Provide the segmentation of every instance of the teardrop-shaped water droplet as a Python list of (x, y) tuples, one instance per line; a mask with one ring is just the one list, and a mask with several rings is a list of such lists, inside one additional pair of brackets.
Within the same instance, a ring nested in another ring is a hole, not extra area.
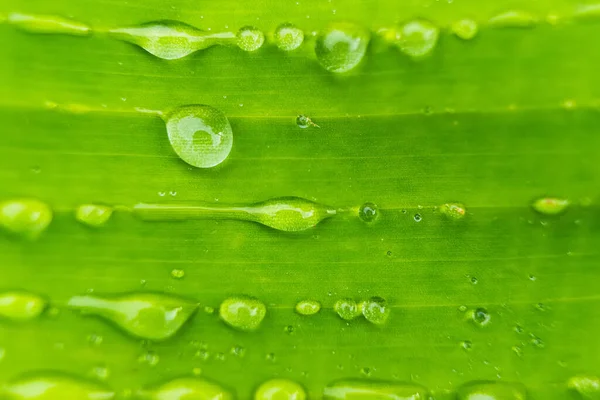
[(482, 399), (491, 400), (526, 400), (526, 392), (525, 388), (522, 384), (518, 383), (487, 381), (473, 381), (461, 386), (457, 391), (457, 400), (478, 400)]
[(174, 379), (159, 385), (142, 390), (137, 394), (136, 398), (147, 400), (233, 400), (234, 396), (227, 390), (214, 382), (204, 379), (198, 378), (185, 377)]
[(557, 215), (562, 213), (566, 211), (570, 203), (567, 199), (556, 198), (552, 197), (537, 198), (532, 204), (532, 208), (536, 211), (541, 214), (548, 215)]
[(286, 23), (279, 26), (276, 30), (274, 35), (274, 39), (276, 44), (278, 48), (284, 51), (291, 51), (296, 49), (300, 47), (304, 40), (304, 33), (302, 30), (291, 24)]
[(350, 71), (358, 65), (363, 59), (366, 53), (370, 39), (370, 35), (369, 31), (362, 27), (351, 23), (343, 23), (339, 22), (328, 26), (325, 31), (321, 32), (317, 38), (315, 49), (315, 53), (320, 65), (329, 71), (336, 73), (342, 73)]
[(0, 318), (4, 318), (16, 321), (27, 321), (38, 317), (44, 310), (47, 306), (46, 300), (40, 296), (35, 294), (22, 291), (8, 291), (0, 293)]
[(28, 374), (6, 384), (3, 392), (7, 397), (8, 400), (81, 400), (109, 400), (115, 398), (115, 393), (109, 388), (99, 383), (81, 378), (53, 372), (42, 372), (38, 373)]
[(511, 10), (495, 16), (488, 20), (488, 26), (494, 27), (505, 28), (503, 27), (510, 28), (512, 27), (517, 28), (529, 28), (535, 26), (538, 22), (538, 18), (531, 14), (525, 11), (517, 10)]
[(219, 314), (222, 320), (230, 326), (242, 331), (254, 331), (258, 329), (266, 314), (266, 306), (260, 300), (245, 296), (238, 296), (229, 298), (223, 301), (219, 309)]
[(88, 36), (91, 32), (91, 28), (88, 26), (82, 23), (58, 16), (46, 15), (34, 15), (18, 13), (12, 13), (8, 15), (8, 22), (22, 30), (33, 33), (50, 34), (65, 34), (77, 36)]
[(391, 310), (385, 299), (375, 296), (370, 298), (362, 303), (360, 308), (362, 309), (363, 316), (370, 322), (377, 325), (381, 325), (385, 324), (389, 317)]
[(177, 108), (166, 115), (166, 126), (169, 140), (173, 149), (182, 160), (191, 165), (200, 168), (209, 168), (221, 164), (228, 156), (233, 146), (233, 133), (227, 117), (219, 110), (207, 105), (190, 105)]
[(0, 226), (6, 230), (16, 235), (29, 239), (35, 239), (48, 227), (52, 220), (53, 216), (52, 211), (48, 205), (40, 201), (32, 199), (21, 199), (19, 200), (13, 200), (0, 203)]
[(422, 399), (424, 400), (429, 398), (429, 394), (427, 389), (421, 386), (410, 383), (348, 379), (336, 381), (325, 387), (324, 392), (324, 400), (366, 400), (370, 399), (385, 400), (411, 400)]
[(317, 301), (313, 300), (303, 300), (299, 302), (298, 302), (295, 307), (296, 312), (302, 315), (313, 315), (319, 312), (321, 308), (321, 304)]
[(468, 40), (472, 39), (477, 35), (478, 31), (478, 26), (476, 22), (470, 19), (463, 19), (453, 23), (451, 27), (452, 32), (458, 37), (464, 40)]
[(104, 225), (110, 218), (112, 214), (113, 210), (111, 207), (102, 205), (90, 204), (85, 204), (79, 206), (76, 210), (75, 215), (77, 220), (82, 223), (91, 227), (100, 227)]
[(237, 44), (239, 48), (243, 50), (248, 52), (252, 52), (257, 50), (263, 46), (265, 39), (264, 33), (257, 28), (252, 26), (245, 26), (240, 29), (237, 34)]
[(359, 218), (364, 222), (369, 223), (375, 222), (379, 216), (379, 211), (377, 206), (373, 203), (367, 202), (362, 205), (359, 209), (358, 214)]
[(306, 393), (303, 387), (299, 384), (293, 381), (286, 379), (272, 379), (261, 384), (256, 391), (254, 396), (254, 400), (306, 400)]
[(579, 375), (570, 378), (567, 383), (569, 390), (575, 393), (577, 393), (582, 400), (596, 400), (600, 399), (600, 378), (596, 376), (586, 375)]
[(396, 44), (403, 53), (415, 59), (421, 58), (430, 54), (436, 46), (439, 36), (439, 28), (430, 22), (423, 20), (415, 20), (405, 24), (399, 29)]
[(117, 28), (110, 31), (111, 35), (118, 39), (132, 43), (142, 48), (151, 54), (162, 59), (171, 60), (182, 58), (194, 52), (219, 44), (233, 42), (236, 35), (230, 32), (214, 33), (203, 31), (192, 26), (178, 21), (165, 20), (159, 21), (149, 22), (136, 27)]
[(103, 318), (119, 326), (126, 332), (137, 337), (154, 340), (165, 340), (176, 334), (196, 310), (197, 304), (188, 300), (173, 296), (157, 293), (144, 293), (140, 292), (109, 296), (86, 295), (72, 297), (67, 304), (71, 308), (79, 310), (84, 314), (95, 315)]
[(354, 319), (360, 315), (360, 310), (357, 302), (352, 299), (347, 298), (341, 299), (337, 301), (334, 305), (334, 311), (343, 319), (348, 321)]
[(456, 203), (447, 203), (440, 206), (439, 209), (440, 213), (444, 215), (448, 218), (452, 220), (460, 220), (464, 218), (466, 214), (466, 210), (463, 204)]

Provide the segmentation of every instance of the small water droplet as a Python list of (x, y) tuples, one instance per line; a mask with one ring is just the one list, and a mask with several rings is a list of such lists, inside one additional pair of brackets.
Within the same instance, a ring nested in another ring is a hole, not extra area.
[(362, 375), (367, 376), (367, 377), (371, 375), (371, 368), (367, 367), (363, 367), (360, 372), (361, 372)]
[(355, 68), (364, 58), (370, 38), (369, 31), (357, 25), (350, 23), (336, 23), (327, 27), (317, 38), (315, 48), (315, 52), (317, 59), (323, 68), (331, 72), (338, 73), (342, 73), (347, 72)]
[(458, 310), (461, 312), (466, 312), (468, 308), (466, 307), (468, 306), (462, 305), (458, 307)]
[(557, 215), (565, 212), (568, 207), (570, 203), (568, 200), (564, 199), (548, 197), (544, 197), (535, 200), (532, 204), (532, 208), (539, 213), (546, 215)]
[(93, 346), (98, 346), (102, 344), (103, 340), (103, 336), (94, 333), (89, 335), (88, 335), (87, 339), (89, 344)]
[(156, 194), (158, 194), (158, 196), (163, 197), (166, 195), (166, 192), (160, 191)]
[(185, 271), (182, 269), (176, 269), (178, 268), (171, 270), (171, 276), (176, 279), (180, 279), (184, 278), (185, 274)]
[(430, 22), (422, 20), (416, 20), (407, 23), (400, 28), (397, 34), (395, 43), (403, 53), (414, 59), (418, 59), (431, 54), (436, 45), (439, 37), (439, 28)]
[(470, 281), (471, 281), (472, 284), (476, 284), (478, 283), (478, 279), (475, 277), (471, 277)]
[(91, 369), (90, 373), (93, 377), (98, 379), (101, 380), (106, 380), (110, 375), (110, 370), (105, 366), (96, 366)]
[(22, 199), (18, 200), (11, 200), (0, 203), (0, 226), (9, 232), (27, 239), (37, 239), (43, 231), (45, 231), (51, 222), (53, 217), (52, 211), (48, 205), (37, 200), (31, 199)]
[(169, 195), (173, 197), (177, 196), (177, 192), (175, 191), (171, 191), (170, 190)]
[(529, 280), (534, 281), (538, 280), (537, 279), (537, 277), (533, 275), (529, 275)]
[(0, 317), (15, 321), (22, 322), (29, 321), (40, 316), (47, 306), (47, 301), (39, 295), (23, 291), (8, 291), (0, 293)]
[(541, 303), (537, 303), (535, 306), (535, 308), (539, 311), (543, 312), (547, 311), (547, 308), (545, 304)]
[(215, 359), (219, 361), (224, 361), (225, 359), (225, 354), (221, 352), (219, 352), (215, 355)]
[(76, 219), (81, 223), (91, 227), (100, 227), (106, 224), (106, 223), (110, 218), (113, 212), (112, 208), (107, 206), (94, 204), (85, 204), (79, 206), (76, 210), (75, 215)]
[(155, 366), (159, 363), (160, 359), (160, 357), (155, 352), (151, 351), (149, 351), (142, 353), (138, 358), (138, 362), (141, 363), (146, 364), (150, 366)]
[(213, 314), (215, 311), (214, 307), (209, 306), (205, 306), (203, 309), (205, 313), (209, 314)]
[(387, 304), (386, 300), (378, 296), (374, 296), (367, 300), (362, 303), (361, 306), (363, 316), (370, 322), (377, 325), (381, 325), (385, 323), (389, 317), (391, 311), (389, 306)]
[(276, 355), (273, 353), (267, 353), (266, 356), (266, 360), (271, 362), (275, 362), (276, 360)]
[(298, 115), (296, 118), (296, 123), (298, 127), (304, 129), (310, 127), (315, 127), (319, 128), (320, 126), (316, 124), (312, 121), (312, 119), (305, 115)]
[(291, 51), (296, 49), (300, 47), (304, 40), (304, 31), (291, 24), (287, 23), (281, 25), (276, 29), (274, 37), (277, 47), (282, 50), (287, 51)]
[(525, 331), (524, 330), (520, 325), (515, 325), (514, 330), (516, 333), (521, 334)]
[(299, 384), (293, 381), (286, 379), (272, 379), (261, 384), (256, 391), (254, 396), (254, 400), (306, 400), (307, 396), (303, 387)]
[(254, 298), (243, 296), (233, 297), (224, 300), (219, 309), (219, 314), (222, 320), (230, 326), (242, 331), (253, 331), (258, 329), (266, 314), (266, 306), (259, 300)]
[(535, 347), (539, 348), (543, 348), (545, 347), (545, 343), (539, 337), (535, 336), (533, 336), (531, 340), (531, 342)]
[(514, 346), (513, 345), (512, 350), (518, 357), (522, 357), (522, 348), (518, 346)]
[(485, 308), (480, 307), (475, 309), (470, 312), (470, 317), (475, 324), (482, 327), (488, 325), (491, 319), (491, 315), (489, 313)]
[(245, 355), (246, 351), (247, 350), (243, 347), (238, 345), (239, 346), (234, 346), (231, 350), (231, 354), (238, 357), (242, 357)]
[(478, 31), (478, 26), (476, 22), (470, 19), (462, 19), (452, 24), (451, 29), (454, 34), (458, 37), (464, 40), (468, 40), (473, 39), (477, 35)]
[(466, 214), (466, 210), (463, 204), (456, 203), (446, 203), (439, 207), (440, 213), (450, 219), (455, 220), (460, 220), (464, 218)]
[(205, 349), (201, 349), (195, 352), (194, 357), (204, 361), (208, 360), (210, 356), (210, 352)]
[(302, 315), (313, 315), (319, 312), (321, 308), (321, 304), (317, 301), (313, 300), (303, 300), (297, 303), (295, 308), (296, 312)]
[(265, 39), (264, 33), (257, 28), (252, 26), (245, 26), (240, 29), (237, 34), (237, 43), (239, 48), (243, 50), (248, 52), (252, 52), (257, 50), (263, 46)]
[(359, 208), (358, 213), (359, 218), (364, 222), (369, 223), (375, 222), (379, 216), (379, 211), (377, 206), (373, 203), (368, 202), (365, 203)]
[(334, 311), (343, 319), (348, 321), (353, 319), (359, 316), (361, 311), (360, 310), (357, 303), (352, 299), (344, 298), (346, 299), (341, 299), (337, 301), (334, 305)]
[(420, 222), (422, 220), (422, 216), (418, 213), (414, 215), (414, 221), (416, 222)]
[(472, 349), (472, 342), (468, 340), (466, 340), (461, 342), (461, 346), (464, 350), (469, 351)]

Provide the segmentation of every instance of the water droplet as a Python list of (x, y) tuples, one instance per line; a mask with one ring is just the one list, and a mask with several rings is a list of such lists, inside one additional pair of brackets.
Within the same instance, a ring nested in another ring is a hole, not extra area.
[(99, 227), (104, 225), (110, 218), (114, 209), (110, 207), (102, 205), (89, 204), (85, 204), (81, 205), (76, 209), (75, 216), (78, 221), (86, 225), (93, 227)]
[(414, 221), (416, 222), (420, 222), (422, 220), (422, 216), (418, 213), (414, 215)]
[(520, 325), (515, 325), (514, 330), (516, 333), (521, 334), (525, 331), (524, 330)]
[(536, 276), (532, 275), (529, 275), (529, 279), (532, 281), (536, 281), (537, 280)]
[(194, 355), (194, 357), (198, 358), (203, 361), (204, 361), (208, 360), (210, 356), (210, 352), (209, 352), (205, 349), (200, 349), (202, 350), (198, 350)]
[(565, 212), (570, 204), (569, 200), (557, 198), (546, 197), (537, 199), (532, 203), (532, 208), (536, 211), (542, 214), (547, 215), (557, 215)]
[(472, 284), (476, 284), (478, 283), (478, 279), (475, 277), (471, 277), (470, 281), (471, 281)]
[(286, 327), (285, 325), (284, 331), (289, 334), (292, 334), (294, 331), (294, 327), (291, 325), (287, 325)]
[(242, 296), (238, 297), (232, 297), (224, 300), (219, 309), (219, 314), (222, 320), (232, 327), (242, 331), (254, 331), (258, 329), (266, 314), (266, 306), (260, 300), (249, 297)]
[(504, 28), (504, 27), (511, 28), (511, 27), (518, 28), (529, 28), (533, 26), (538, 23), (538, 18), (531, 14), (527, 12), (518, 10), (512, 10), (500, 14), (491, 18), (488, 22), (488, 26)]
[(96, 334), (89, 334), (87, 338), (89, 344), (93, 346), (98, 346), (102, 344), (103, 340), (103, 336)]
[(379, 216), (379, 211), (377, 206), (373, 203), (367, 202), (362, 205), (359, 209), (358, 214), (359, 218), (363, 221), (369, 223), (375, 222)]
[(203, 309), (205, 313), (209, 314), (213, 314), (215, 311), (215, 309), (213, 307), (209, 306), (205, 306)]
[(491, 316), (485, 308), (480, 307), (470, 311), (469, 315), (472, 320), (476, 325), (481, 326), (485, 326), (490, 323), (491, 317)]
[(264, 33), (257, 28), (252, 26), (245, 26), (240, 29), (237, 34), (237, 43), (239, 48), (243, 50), (248, 52), (252, 52), (257, 50), (263, 46), (265, 39)]
[(468, 308), (466, 307), (468, 306), (462, 305), (458, 307), (458, 310), (461, 312), (466, 312)]
[(215, 355), (215, 359), (219, 361), (224, 361), (225, 359), (225, 354), (220, 352)]
[(535, 308), (539, 311), (543, 312), (547, 311), (547, 308), (545, 304), (541, 303), (537, 303), (535, 306)]
[(154, 340), (164, 340), (174, 336), (196, 310), (197, 304), (188, 300), (173, 296), (157, 293), (130, 293), (121, 295), (107, 296), (97, 296), (93, 295), (75, 296), (68, 300), (67, 306), (80, 311), (85, 314), (98, 316), (112, 322), (120, 327), (126, 332), (137, 337)]
[(8, 15), (8, 22), (22, 30), (33, 33), (50, 34), (66, 34), (78, 36), (88, 36), (91, 32), (91, 28), (85, 24), (65, 18), (57, 16), (45, 15), (29, 15), (18, 13), (12, 13)]
[(461, 342), (461, 346), (464, 350), (468, 351), (472, 349), (472, 342), (468, 340), (466, 340)]
[(107, 367), (103, 366), (99, 365), (101, 366), (96, 366), (91, 369), (90, 374), (95, 378), (101, 380), (105, 380), (109, 377), (110, 373), (110, 371)]
[(468, 19), (462, 19), (452, 24), (451, 29), (454, 34), (458, 37), (464, 40), (469, 40), (473, 38), (477, 35), (478, 31), (478, 26), (476, 22), (472, 20)]
[(526, 400), (526, 391), (524, 385), (517, 383), (512, 383), (488, 381), (472, 381), (460, 387), (457, 392), (457, 400), (476, 400), (480, 399), (493, 400)]
[(214, 382), (196, 377), (192, 378), (187, 377), (174, 379), (160, 385), (152, 387), (142, 390), (139, 397), (144, 399), (159, 400), (189, 400), (193, 399), (204, 400), (234, 400), (233, 394)]
[(159, 197), (163, 197), (167, 194), (165, 193), (167, 192), (161, 191), (157, 193)]
[(360, 315), (360, 310), (356, 301), (347, 298), (345, 299), (341, 299), (337, 301), (334, 305), (334, 311), (343, 319), (348, 321), (354, 319)]
[(522, 357), (522, 348), (518, 346), (514, 346), (513, 345), (512, 350), (518, 357)]
[(454, 220), (459, 220), (465, 217), (466, 213), (466, 209), (462, 204), (454, 203), (446, 203), (439, 207), (439, 211), (448, 218)]
[(595, 400), (600, 399), (600, 378), (596, 376), (586, 375), (579, 375), (570, 378), (567, 383), (568, 388), (572, 391), (578, 394), (583, 399), (591, 400)]
[(335, 381), (324, 388), (324, 400), (375, 399), (381, 400), (428, 399), (429, 395), (428, 390), (421, 386), (410, 383), (350, 379)]
[(397, 34), (396, 44), (403, 53), (415, 59), (421, 58), (430, 54), (436, 46), (439, 36), (439, 28), (427, 21), (421, 20), (416, 20), (407, 23), (400, 28)]
[(361, 305), (362, 313), (365, 318), (370, 322), (377, 325), (381, 325), (385, 323), (389, 317), (391, 311), (385, 299), (376, 296), (364, 301)]
[(531, 339), (531, 344), (538, 348), (543, 348), (545, 347), (545, 343), (538, 337), (534, 335), (533, 335)]
[(8, 291), (0, 293), (0, 317), (21, 322), (31, 320), (38, 317), (43, 312), (47, 305), (46, 300), (35, 294), (22, 291)]
[(315, 48), (315, 53), (318, 60), (322, 67), (331, 72), (338, 73), (342, 73), (347, 72), (355, 68), (363, 59), (366, 53), (370, 37), (369, 31), (360, 26), (349, 23), (336, 23), (331, 25), (317, 37)]
[(0, 226), (12, 233), (28, 239), (35, 239), (48, 227), (52, 220), (53, 216), (52, 211), (48, 205), (37, 200), (29, 199), (23, 199), (19, 200), (13, 200), (0, 203)]
[(210, 168), (222, 163), (228, 156), (232, 148), (233, 142), (233, 133), (227, 117), (219, 110), (207, 105), (190, 105), (176, 108), (166, 115), (166, 126), (169, 140), (173, 149), (182, 160), (191, 165), (200, 168)]
[(184, 278), (185, 274), (185, 271), (182, 269), (178, 269), (176, 268), (171, 271), (171, 276), (176, 279), (180, 279)]
[(246, 350), (244, 347), (240, 346), (234, 346), (231, 350), (231, 354), (238, 357), (242, 357), (245, 355), (246, 351)]
[(265, 358), (266, 358), (267, 361), (274, 362), (276, 361), (276, 355), (273, 353), (268, 353)]
[(299, 384), (293, 381), (285, 379), (273, 379), (268, 381), (267, 381), (260, 385), (257, 390), (254, 397), (255, 400), (306, 400), (306, 393), (303, 387)]
[(235, 35), (229, 32), (219, 33), (209, 33), (196, 28), (182, 22), (166, 20), (167, 21), (159, 21), (149, 22), (136, 27), (130, 27), (114, 29), (110, 31), (111, 35), (119, 39), (136, 45), (142, 48), (151, 54), (162, 59), (171, 60), (182, 58), (194, 52), (219, 44), (231, 43), (235, 39)]
[(298, 127), (304, 129), (309, 127), (313, 127), (320, 128), (320, 126), (316, 124), (312, 121), (312, 119), (305, 115), (298, 115), (296, 118), (296, 123)]
[(152, 367), (157, 365), (159, 363), (160, 359), (159, 355), (152, 351), (148, 351), (143, 353), (138, 357), (138, 362), (143, 364), (147, 364)]
[(302, 30), (291, 24), (286, 23), (281, 25), (276, 29), (274, 38), (276, 44), (278, 48), (284, 51), (291, 51), (296, 49), (301, 46), (304, 40), (304, 34)]
[(39, 372), (25, 375), (8, 383), (4, 388), (3, 394), (8, 396), (10, 400), (39, 400), (70, 399), (109, 400), (114, 398), (115, 394), (107, 387), (99, 383), (93, 381), (58, 373), (50, 372)]
[(177, 192), (175, 191), (170, 191), (169, 194), (172, 198), (173, 197), (177, 196)]
[(302, 315), (313, 315), (319, 312), (321, 308), (321, 304), (317, 301), (313, 300), (303, 300), (297, 303), (295, 308), (296, 312)]

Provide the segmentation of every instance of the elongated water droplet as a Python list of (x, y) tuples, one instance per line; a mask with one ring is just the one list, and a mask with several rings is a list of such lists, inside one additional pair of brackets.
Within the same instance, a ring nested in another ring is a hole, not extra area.
[(281, 25), (276, 29), (274, 37), (275, 42), (278, 48), (284, 51), (291, 51), (296, 49), (301, 46), (304, 40), (304, 33), (302, 30), (291, 24), (286, 23)]
[(133, 209), (135, 215), (144, 220), (155, 221), (165, 221), (195, 219), (231, 219), (257, 222), (277, 230), (292, 232), (305, 230), (314, 227), (320, 222), (335, 215), (336, 211), (330, 207), (297, 197), (285, 197), (273, 199), (247, 206), (203, 205), (177, 205), (155, 204), (136, 204)]
[(366, 53), (370, 39), (370, 35), (369, 31), (360, 26), (350, 23), (336, 23), (331, 25), (317, 37), (315, 48), (315, 53), (320, 65), (329, 71), (336, 73), (342, 73), (350, 71), (358, 65), (363, 59)]
[(582, 400), (600, 400), (600, 378), (596, 376), (586, 375), (579, 375), (570, 378), (567, 384), (568, 388), (573, 392), (579, 395)]
[(418, 59), (428, 55), (432, 52), (436, 45), (439, 37), (439, 28), (430, 22), (423, 20), (416, 20), (407, 23), (401, 27), (397, 33), (397, 37), (396, 44), (401, 51), (414, 59)]
[(298, 127), (303, 129), (311, 127), (314, 127), (319, 128), (320, 126), (313, 122), (312, 119), (305, 115), (298, 115), (296, 119), (296, 123)]
[(252, 26), (245, 26), (240, 29), (237, 34), (237, 43), (239, 48), (243, 50), (248, 52), (252, 52), (257, 50), (263, 46), (265, 39), (264, 33), (257, 28)]
[(512, 383), (488, 381), (475, 381), (466, 384), (460, 387), (457, 392), (458, 395), (457, 400), (526, 400), (526, 391), (524, 385), (517, 383)]
[(43, 312), (47, 305), (47, 303), (45, 299), (38, 295), (22, 291), (8, 291), (0, 293), (0, 318), (4, 318), (16, 321), (27, 321), (36, 318)]
[(303, 387), (299, 384), (293, 381), (286, 379), (272, 379), (261, 384), (255, 392), (254, 400), (306, 400), (306, 393)]
[(472, 39), (477, 35), (478, 31), (478, 26), (476, 22), (470, 19), (463, 19), (453, 23), (451, 27), (452, 32), (458, 37), (464, 40), (468, 40)]
[(535, 200), (532, 204), (532, 208), (536, 211), (542, 214), (547, 215), (557, 215), (565, 212), (568, 207), (571, 203), (566, 199), (557, 198), (549, 197), (543, 197)]
[(100, 227), (104, 225), (110, 218), (112, 214), (113, 210), (111, 207), (102, 205), (89, 204), (85, 204), (78, 207), (75, 214), (77, 220), (82, 223), (89, 226), (94, 227)]
[(136, 27), (117, 28), (110, 31), (111, 35), (118, 39), (132, 43), (142, 48), (151, 54), (162, 59), (169, 60), (180, 59), (194, 52), (219, 44), (229, 43), (235, 41), (235, 34), (230, 32), (216, 33), (207, 32), (181, 22), (169, 20), (159, 21), (149, 22)]
[(360, 310), (358, 304), (353, 299), (349, 299), (341, 299), (337, 301), (334, 305), (334, 311), (343, 319), (348, 321), (354, 319), (360, 315)]
[(254, 331), (258, 329), (266, 314), (266, 306), (259, 300), (254, 298), (243, 296), (229, 298), (223, 301), (219, 309), (219, 314), (222, 320), (232, 327), (242, 331)]
[(297, 303), (295, 308), (296, 312), (302, 315), (313, 315), (319, 312), (321, 308), (321, 304), (317, 301), (313, 300), (303, 300)]
[(228, 156), (233, 146), (233, 133), (227, 117), (219, 110), (207, 105), (190, 105), (177, 108), (166, 115), (166, 126), (169, 140), (173, 149), (182, 160), (191, 165), (200, 168), (209, 168), (221, 164)]
[(367, 380), (341, 380), (332, 383), (325, 387), (324, 392), (324, 400), (420, 400), (424, 400), (429, 398), (428, 390), (421, 386), (409, 383), (389, 382), (385, 381)]
[(371, 223), (376, 221), (379, 216), (378, 206), (373, 203), (368, 202), (365, 203), (359, 208), (358, 215), (361, 220), (367, 223)]
[(33, 33), (52, 34), (66, 34), (78, 36), (88, 36), (91, 32), (91, 28), (85, 24), (58, 16), (44, 15), (30, 15), (18, 13), (11, 13), (8, 17), (8, 22), (22, 30)]
[(107, 400), (115, 398), (115, 393), (107, 387), (99, 383), (92, 381), (59, 373), (47, 372), (30, 374), (25, 375), (7, 384), (4, 389), (4, 393), (8, 400), (64, 400), (68, 399), (75, 400)]
[(139, 392), (137, 398), (147, 400), (233, 400), (234, 396), (227, 390), (214, 382), (204, 379), (198, 378), (185, 377), (174, 379), (160, 385), (154, 386)]
[(173, 296), (157, 293), (129, 293), (120, 295), (108, 296), (85, 295), (72, 297), (67, 304), (71, 308), (79, 310), (84, 314), (95, 315), (103, 318), (119, 326), (126, 332), (137, 337), (154, 340), (164, 340), (174, 336), (196, 310), (197, 304), (188, 300)]
[(363, 316), (370, 322), (377, 325), (381, 325), (385, 323), (389, 317), (390, 313), (390, 308), (387, 304), (386, 300), (380, 297), (376, 296), (367, 300), (362, 303), (360, 308), (362, 309)]
[(538, 23), (538, 19), (533, 15), (527, 12), (518, 10), (512, 10), (500, 14), (493, 17), (488, 21), (488, 25), (492, 27), (504, 27), (527, 28), (532, 27)]
[(464, 218), (466, 214), (466, 210), (463, 204), (456, 203), (447, 203), (439, 206), (439, 211), (448, 218), (454, 220), (459, 220)]
[(46, 229), (51, 222), (53, 217), (52, 211), (48, 205), (37, 200), (29, 199), (7, 201), (0, 203), (0, 225), (6, 230), (16, 235), (29, 239), (35, 239)]

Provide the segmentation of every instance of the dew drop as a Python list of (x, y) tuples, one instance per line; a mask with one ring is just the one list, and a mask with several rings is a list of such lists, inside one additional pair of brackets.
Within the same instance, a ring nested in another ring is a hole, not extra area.
[(163, 197), (166, 196), (166, 192), (162, 191), (161, 191), (157, 193), (159, 197)]
[(518, 346), (514, 346), (513, 345), (512, 350), (518, 357), (522, 357), (522, 348)]
[(462, 348), (467, 351), (470, 351), (472, 348), (472, 342), (468, 340), (466, 340), (461, 342), (461, 348)]
[(274, 38), (276, 44), (278, 48), (284, 51), (291, 51), (296, 49), (300, 47), (304, 40), (304, 34), (302, 30), (291, 24), (287, 23), (281, 25), (276, 29)]
[(358, 214), (359, 218), (364, 222), (369, 223), (375, 222), (379, 216), (379, 211), (377, 206), (373, 203), (367, 202), (362, 205), (359, 209)]
[(180, 279), (184, 278), (185, 274), (185, 271), (182, 269), (176, 269), (178, 268), (171, 270), (171, 276), (175, 279)]
[(346, 298), (345, 299), (341, 299), (337, 301), (334, 305), (334, 310), (338, 315), (341, 318), (348, 321), (354, 319), (360, 315), (360, 310), (356, 301)]
[(215, 309), (213, 307), (209, 306), (205, 306), (203, 309), (205, 313), (209, 314), (213, 314), (215, 311)]
[(18, 13), (12, 13), (8, 15), (8, 23), (15, 26), (24, 31), (32, 33), (51, 34), (65, 34), (77, 36), (88, 36), (91, 32), (91, 28), (85, 24), (65, 18), (57, 16), (45, 15), (30, 15)]
[(166, 115), (166, 126), (169, 140), (173, 149), (182, 160), (191, 165), (200, 168), (210, 168), (220, 164), (228, 157), (233, 145), (233, 133), (229, 121), (221, 111), (207, 105), (190, 105), (177, 108)]
[(439, 207), (439, 212), (449, 219), (454, 220), (459, 220), (464, 218), (466, 214), (466, 209), (462, 204), (454, 203), (446, 203)]
[(306, 400), (306, 393), (303, 387), (299, 384), (293, 381), (286, 379), (272, 379), (261, 384), (255, 392), (254, 400)]
[(543, 340), (536, 336), (533, 336), (531, 339), (531, 344), (538, 348), (544, 348), (545, 346), (545, 342), (544, 344)]
[(152, 351), (148, 351), (143, 353), (138, 357), (138, 362), (142, 364), (146, 364), (152, 367), (157, 365), (160, 361), (160, 359), (159, 355)]
[(338, 73), (345, 73), (355, 68), (363, 59), (366, 53), (370, 39), (370, 35), (369, 31), (357, 25), (350, 23), (336, 23), (327, 27), (325, 31), (319, 34), (316, 41), (315, 52), (317, 59), (323, 68), (331, 72)]
[(2, 318), (22, 322), (34, 319), (41, 315), (41, 314), (47, 306), (46, 300), (40, 296), (32, 293), (21, 291), (8, 291), (0, 293), (0, 318)]
[(91, 227), (100, 227), (104, 225), (110, 218), (114, 209), (110, 207), (102, 205), (89, 204), (85, 204), (79, 206), (76, 210), (75, 214), (75, 218), (81, 223)]
[(258, 329), (266, 314), (266, 306), (259, 300), (254, 298), (243, 296), (232, 297), (223, 301), (219, 309), (219, 314), (222, 320), (227, 324), (232, 327), (242, 331), (254, 331)]
[(532, 204), (532, 208), (536, 211), (541, 214), (548, 215), (558, 215), (566, 211), (566, 210), (571, 203), (566, 199), (547, 197), (536, 199)]
[(276, 355), (273, 353), (268, 353), (265, 357), (267, 361), (274, 362), (276, 361)]
[(263, 46), (265, 39), (264, 33), (257, 28), (252, 26), (245, 26), (240, 29), (237, 34), (237, 43), (239, 48), (243, 50), (248, 52), (252, 52), (257, 50)]
[(218, 384), (208, 380), (196, 377), (187, 377), (174, 379), (157, 386), (155, 386), (142, 390), (139, 397), (146, 399), (157, 400), (189, 400), (193, 399), (204, 400), (234, 400), (234, 395)]
[(107, 380), (110, 375), (110, 371), (107, 367), (103, 366), (99, 365), (101, 366), (96, 366), (91, 369), (90, 374), (95, 378), (101, 380)]
[(319, 312), (321, 308), (321, 304), (317, 301), (313, 300), (302, 300), (296, 304), (295, 309), (298, 314), (303, 315), (313, 315)]
[(298, 127), (303, 129), (307, 128), (312, 127), (320, 128), (320, 126), (316, 124), (312, 121), (312, 119), (305, 115), (298, 115), (296, 118), (296, 123)]
[(48, 227), (52, 220), (53, 216), (52, 211), (48, 205), (37, 200), (29, 199), (22, 199), (18, 200), (13, 200), (0, 203), (0, 226), (9, 232), (27, 239), (36, 239)]
[(413, 217), (415, 222), (420, 222), (422, 220), (422, 216), (418, 213), (413, 216), (415, 217)]
[(288, 325), (284, 327), (284, 331), (289, 334), (292, 334), (294, 331), (295, 330), (293, 326), (292, 325)]
[(494, 27), (505, 28), (528, 28), (532, 27), (538, 23), (538, 19), (533, 15), (527, 12), (519, 10), (512, 10), (502, 13), (491, 18), (488, 22), (488, 26)]
[(103, 336), (96, 334), (91, 334), (87, 336), (88, 343), (92, 346), (98, 346), (102, 344), (103, 340)]
[(408, 383), (368, 380), (349, 379), (336, 381), (331, 383), (325, 387), (323, 399), (326, 400), (375, 399), (380, 400), (389, 400), (428, 399), (429, 395), (428, 390), (421, 386), (410, 383)]
[(197, 308), (197, 304), (188, 300), (173, 296), (157, 293), (146, 293), (140, 292), (109, 296), (86, 295), (72, 297), (67, 304), (70, 308), (78, 310), (84, 314), (98, 316), (115, 324), (121, 328), (127, 333), (140, 338), (154, 340), (165, 340), (176, 334), (186, 321), (190, 318)]
[(416, 20), (407, 23), (400, 28), (397, 35), (396, 44), (403, 53), (415, 59), (417, 59), (428, 55), (432, 52), (436, 45), (439, 37), (439, 28), (427, 21), (421, 20)]
[(478, 26), (476, 22), (470, 19), (462, 19), (452, 24), (451, 29), (454, 34), (458, 37), (464, 40), (468, 40), (472, 39), (477, 35), (478, 31)]
[(579, 395), (581, 399), (594, 400), (600, 399), (600, 378), (596, 376), (586, 375), (578, 375), (570, 378), (567, 383), (569, 390)]
[(482, 327), (488, 325), (491, 319), (491, 316), (485, 308), (480, 307), (470, 311), (469, 315), (474, 324), (475, 324)]
[(385, 324), (391, 312), (390, 308), (387, 304), (386, 300), (380, 297), (376, 296), (368, 299), (361, 304), (362, 313), (366, 320), (376, 325), (381, 325)]
[(53, 372), (40, 372), (36, 373), (27, 374), (8, 383), (4, 388), (3, 394), (7, 396), (9, 400), (40, 400), (71, 399), (94, 400), (109, 400), (114, 398), (115, 393), (105, 386), (99, 383), (81, 378)]
[(234, 346), (231, 350), (231, 354), (238, 357), (242, 357), (245, 355), (246, 351), (246, 350), (244, 347), (240, 346)]
[(471, 277), (470, 282), (471, 280), (471, 283), (475, 285), (476, 284), (478, 283), (478, 279), (475, 277)]
[(526, 392), (525, 388), (522, 384), (518, 383), (487, 381), (472, 381), (460, 387), (457, 392), (457, 400), (476, 400), (480, 399), (493, 400), (526, 400)]

